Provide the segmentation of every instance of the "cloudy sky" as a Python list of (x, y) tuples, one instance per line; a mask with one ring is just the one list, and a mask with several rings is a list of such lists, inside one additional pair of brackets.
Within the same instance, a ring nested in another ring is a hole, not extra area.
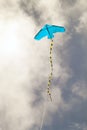
[[(46, 108), (46, 112), (43, 126), (43, 130), (87, 130), (87, 68), (87, 26), (87, 0), (25, 0), (0, 0), (0, 130), (39, 130), (41, 122), (44, 104), (45, 104)], [(46, 38), (40, 41), (36, 41), (32, 38), (45, 23), (63, 26), (67, 29), (65, 33), (59, 33), (55, 34), (54, 42), (55, 42), (53, 50), (53, 57), (54, 69), (52, 87), (52, 93), (53, 101), (51, 104), (46, 95), (47, 80), (49, 72), (49, 51), (50, 41)]]

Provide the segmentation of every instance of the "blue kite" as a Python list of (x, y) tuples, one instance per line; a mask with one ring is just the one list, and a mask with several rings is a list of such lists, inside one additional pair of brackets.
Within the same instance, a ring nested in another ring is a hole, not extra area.
[(52, 34), (60, 32), (65, 32), (65, 28), (61, 26), (51, 25), (46, 24), (35, 36), (34, 39), (39, 40), (45, 37), (46, 36), (48, 36), (48, 39), (51, 39), (55, 36)]
[(51, 25), (46, 24), (35, 36), (34, 39), (36, 40), (40, 40), (45, 37), (47, 36), (49, 40), (50, 39), (51, 40), (50, 49), (50, 57), (49, 55), (50, 61), (50, 69), (51, 67), (50, 71), (51, 69), (50, 74), (48, 79), (47, 92), (50, 97), (51, 102), (52, 100), (52, 98), (50, 88), (51, 83), (53, 74), (53, 66), (52, 55), (53, 43), (54, 33), (61, 32), (65, 32), (65, 28), (61, 26)]

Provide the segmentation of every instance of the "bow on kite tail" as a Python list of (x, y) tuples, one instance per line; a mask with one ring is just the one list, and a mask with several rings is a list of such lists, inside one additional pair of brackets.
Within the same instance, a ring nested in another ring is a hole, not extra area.
[(53, 44), (54, 44), (53, 40), (51, 40), (50, 45), (50, 54), (49, 58), (50, 64), (50, 74), (48, 80), (47, 93), (49, 95), (51, 102), (52, 100), (51, 87), (53, 73), (53, 60), (52, 56)]

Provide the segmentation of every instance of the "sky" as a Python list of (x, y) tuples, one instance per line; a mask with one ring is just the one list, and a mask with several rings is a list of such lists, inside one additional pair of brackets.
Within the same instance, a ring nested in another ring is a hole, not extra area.
[[(44, 105), (46, 106), (46, 110), (45, 117), (43, 125), (43, 130), (87, 130), (87, 68), (87, 59), (86, 61), (87, 53), (87, 26), (87, 4), (86, 0), (46, 0), (48, 1), (42, 0), (0, 0), (0, 130), (38, 130), (40, 127)], [(50, 41), (46, 38), (40, 41), (35, 41), (34, 38), (35, 35), (44, 24), (52, 24), (60, 26), (64, 26), (66, 29), (66, 33), (56, 33), (54, 38), (53, 59), (54, 68), (52, 86), (51, 85), (53, 102), (50, 102), (46, 95), (46, 91), (47, 83), (49, 72), (49, 51)]]

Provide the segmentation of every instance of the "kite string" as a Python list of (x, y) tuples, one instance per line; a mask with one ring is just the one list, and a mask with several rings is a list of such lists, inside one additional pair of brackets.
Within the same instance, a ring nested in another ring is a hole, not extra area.
[(46, 101), (44, 104), (42, 116), (40, 128), (40, 130), (42, 130), (45, 117), (46, 111)]
[(50, 47), (50, 58), (49, 56), (50, 64), (50, 74), (48, 80), (47, 93), (49, 96), (51, 101), (52, 101), (51, 90), (51, 86), (50, 88), (51, 85), (53, 73), (53, 61), (52, 56), (53, 44), (53, 40), (51, 40)]

